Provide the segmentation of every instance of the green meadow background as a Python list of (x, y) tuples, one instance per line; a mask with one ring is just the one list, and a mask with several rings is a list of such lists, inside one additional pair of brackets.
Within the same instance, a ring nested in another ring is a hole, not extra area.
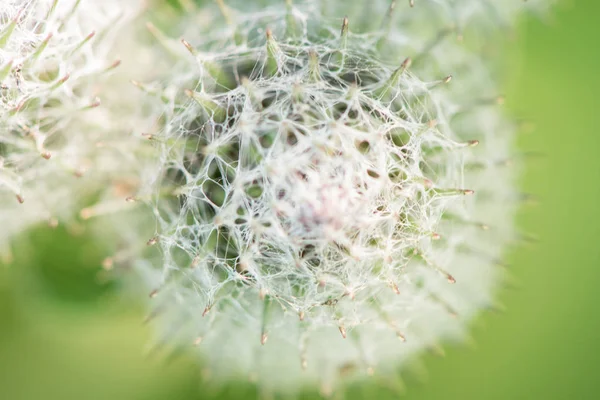
[[(506, 107), (516, 117), (525, 117), (536, 125), (533, 131), (518, 136), (521, 149), (539, 151), (543, 156), (527, 161), (521, 187), (539, 199), (538, 205), (524, 207), (518, 218), (521, 227), (539, 238), (539, 242), (513, 250), (509, 257), (513, 284), (499, 295), (507, 311), (485, 314), (474, 322), (472, 330), (475, 346), (446, 346), (444, 357), (424, 355), (422, 366), (407, 372), (405, 400), (500, 399), (600, 399), (600, 21), (600, 2), (580, 0), (557, 8), (548, 22), (530, 18), (522, 22), (515, 38), (508, 39), (505, 78)], [(47, 227), (24, 236), (18, 243), (13, 264), (0, 266), (0, 400), (108, 399), (121, 400), (198, 399), (216, 397), (201, 385), (199, 368), (187, 359), (166, 360), (164, 355), (146, 352), (151, 335), (149, 327), (143, 324), (144, 312), (131, 297), (123, 295), (116, 283), (105, 283), (99, 267), (104, 253), (100, 245), (84, 235), (72, 237), (60, 228), (48, 234)], [(253, 392), (233, 384), (220, 398), (251, 398)], [(368, 398), (390, 398), (390, 393), (369, 392)]]

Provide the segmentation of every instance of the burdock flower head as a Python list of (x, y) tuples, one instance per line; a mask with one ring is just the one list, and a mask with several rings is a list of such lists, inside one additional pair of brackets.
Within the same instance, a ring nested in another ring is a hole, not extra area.
[[(531, 1), (388, 1), (356, 2), (325, 0), (247, 2), (218, 0), (202, 6), (179, 0), (177, 12), (163, 15), (165, 2), (149, 2), (147, 27), (154, 39), (139, 38), (133, 22), (123, 32), (116, 24), (136, 3), (119, 1), (7, 0), (0, 8), (0, 245), (25, 226), (44, 218), (55, 224), (58, 217), (78, 215), (84, 219), (116, 212), (117, 220), (102, 219), (98, 240), (118, 250), (104, 261), (106, 270), (123, 265), (135, 270), (152, 300), (150, 318), (158, 328), (160, 345), (189, 347), (204, 359), (207, 374), (219, 381), (250, 379), (265, 393), (295, 393), (303, 387), (317, 388), (329, 395), (342, 381), (368, 376), (393, 377), (399, 367), (423, 348), (436, 348), (442, 340), (464, 338), (466, 325), (479, 310), (493, 306), (495, 288), (502, 282), (501, 255), (513, 235), (512, 217), (518, 200), (511, 165), (513, 125), (502, 116), (489, 59), (495, 26), (507, 25)], [(112, 37), (126, 50), (125, 71), (117, 69)], [(134, 85), (121, 85), (128, 75)]]
[[(333, 14), (345, 8), (335, 2), (289, 2), (243, 12), (220, 0), (214, 5), (185, 11), (184, 24), (147, 24), (170, 68), (153, 82), (133, 82), (148, 94), (146, 107), (157, 122), (155, 131), (144, 133), (160, 152), (159, 162), (134, 198), (150, 207), (156, 220), (156, 232), (148, 232), (144, 242), (160, 251), (160, 256), (128, 259), (148, 283), (154, 308), (151, 316), (161, 330), (160, 342), (194, 346), (206, 362), (206, 372), (217, 379), (250, 378), (266, 391), (293, 392), (304, 385), (317, 386), (329, 394), (343, 378), (391, 374), (418, 350), (436, 346), (444, 338), (462, 338), (465, 325), (479, 309), (492, 306), (494, 289), (501, 281), (499, 256), (512, 235), (512, 216), (517, 197), (510, 167), (512, 127), (497, 108), (499, 100), (482, 58), (462, 47), (454, 19), (445, 18), (468, 7), (487, 15), (471, 1), (440, 5), (424, 1), (437, 18), (406, 22), (406, 28), (395, 22), (396, 2), (387, 3), (381, 19), (373, 25), (374, 16)], [(486, 25), (473, 28), (483, 34), (493, 36)], [(438, 22), (446, 20), (453, 29), (441, 29)], [(352, 15), (361, 23), (353, 34)], [(460, 79), (451, 82), (455, 71)]]

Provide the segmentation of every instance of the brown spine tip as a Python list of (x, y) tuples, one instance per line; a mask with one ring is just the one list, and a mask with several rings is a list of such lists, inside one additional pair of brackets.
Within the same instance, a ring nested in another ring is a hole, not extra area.
[(260, 300), (264, 300), (267, 294), (267, 290), (263, 288), (262, 287), (259, 291), (259, 298)]
[(412, 62), (412, 59), (409, 57), (407, 57), (403, 62), (401, 65), (403, 69), (407, 69), (411, 66)]
[(301, 360), (301, 366), (303, 370), (306, 370), (308, 365), (307, 361), (305, 357), (302, 357)]
[(209, 312), (210, 311), (210, 307), (208, 306), (207, 305), (203, 311), (202, 316), (202, 317), (206, 316)]
[(452, 275), (448, 274), (446, 275), (447, 281), (451, 284), (455, 284), (456, 282), (456, 280)]
[(90, 105), (89, 108), (95, 108), (100, 106), (101, 105), (101, 101), (100, 98), (95, 98)]
[(467, 142), (469, 147), (474, 147), (480, 144), (479, 140), (471, 140)]
[(346, 339), (347, 335), (347, 334), (346, 330), (344, 326), (339, 326), (339, 330), (343, 338)]
[(270, 28), (266, 28), (266, 31), (265, 32), (267, 40), (271, 40), (273, 37), (272, 30)]
[(349, 20), (347, 16), (345, 16), (342, 22), (341, 35), (345, 35), (347, 33), (349, 25)]
[(116, 68), (121, 65), (122, 61), (120, 60), (115, 60), (108, 68), (108, 70), (111, 70)]
[(267, 333), (263, 333), (261, 336), (261, 337), (260, 341), (261, 345), (265, 345), (266, 341), (267, 343), (268, 337)]
[(190, 53), (194, 54), (195, 52), (191, 44), (184, 39), (182, 37), (181, 41), (182, 43)]
[(158, 241), (158, 236), (157, 238), (156, 236), (148, 240), (146, 244), (147, 246), (151, 246), (155, 245)]
[(81, 210), (79, 214), (82, 219), (85, 220), (86, 220), (92, 217), (93, 215), (93, 210), (90, 208), (85, 208)]
[(109, 271), (107, 270), (111, 270), (114, 266), (114, 259), (111, 257), (106, 257), (102, 262), (101, 264), (103, 269)]
[(26, 100), (23, 100), (15, 107), (10, 111), (14, 113), (21, 111), (23, 108), (26, 102)]
[(149, 296), (150, 298), (154, 298), (156, 297), (158, 293), (158, 289), (153, 290), (152, 292), (150, 292)]
[(203, 338), (204, 337), (200, 336), (198, 337), (193, 341), (193, 345), (195, 346), (199, 346), (201, 343), (203, 339)]
[(23, 204), (25, 200), (23, 196), (19, 194), (16, 195), (17, 201), (21, 204)]
[(476, 192), (474, 190), (468, 189), (464, 189), (463, 192), (464, 195), (472, 195)]

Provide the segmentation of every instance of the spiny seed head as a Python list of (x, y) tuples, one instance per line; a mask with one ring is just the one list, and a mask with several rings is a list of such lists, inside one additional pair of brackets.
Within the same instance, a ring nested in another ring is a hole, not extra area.
[[(224, 379), (246, 376), (268, 390), (293, 391), (305, 384), (331, 389), (345, 378), (391, 373), (418, 350), (434, 346), (441, 338), (461, 337), (465, 322), (489, 303), (500, 275), (495, 262), (512, 233), (513, 194), (512, 171), (496, 163), (510, 152), (512, 126), (504, 120), (499, 110), (476, 96), (495, 89), (479, 56), (452, 45), (446, 58), (444, 50), (423, 47), (418, 51), (408, 44), (382, 58), (376, 44), (390, 37), (397, 42), (419, 34), (412, 23), (404, 33), (398, 24), (354, 34), (352, 18), (320, 16), (315, 2), (269, 7), (255, 13), (243, 13), (218, 2), (226, 27), (197, 32), (199, 24), (183, 27), (183, 41), (171, 40), (166, 32), (152, 32), (172, 59), (172, 68), (153, 84), (150, 109), (159, 110), (161, 128), (153, 137), (160, 154), (160, 166), (149, 178), (144, 192), (159, 226), (154, 242), (162, 257), (133, 261), (151, 288), (157, 323), (172, 340), (193, 344), (210, 366), (212, 376)], [(208, 6), (192, 17), (195, 21), (217, 19)], [(444, 58), (458, 71), (456, 84), (445, 69)]]
[[(294, 392), (304, 385), (318, 386), (327, 395), (343, 380), (393, 372), (420, 349), (435, 348), (441, 339), (462, 337), (465, 324), (479, 310), (488, 306), (501, 276), (498, 269), (502, 248), (512, 237), (512, 216), (517, 198), (508, 164), (513, 129), (498, 109), (498, 96), (487, 64), (475, 49), (494, 36), (491, 27), (511, 20), (519, 8), (514, 2), (455, 0), (344, 2), (327, 0), (279, 1), (272, 7), (257, 7), (253, 2), (220, 0), (200, 9), (185, 1), (185, 16), (165, 24), (158, 20), (145, 24), (159, 50), (128, 40), (131, 59), (124, 60), (122, 68), (144, 59), (151, 68), (130, 68), (123, 72), (105, 44), (116, 36), (115, 19), (122, 12), (123, 1), (7, 0), (0, 5), (0, 215), (0, 245), (23, 226), (42, 219), (55, 227), (62, 214), (76, 214), (84, 220), (148, 204), (153, 216), (149, 220), (132, 211), (127, 229), (121, 213), (116, 228), (125, 235), (119, 251), (104, 260), (101, 267), (111, 271), (124, 262), (134, 267), (144, 279), (154, 308), (147, 319), (162, 328), (162, 338), (187, 344), (208, 361), (210, 375), (221, 380), (248, 377), (265, 391)], [(96, 203), (75, 208), (75, 197), (99, 199)], [(470, 31), (482, 40), (462, 46)], [(13, 207), (31, 204), (27, 212), (13, 213)], [(91, 171), (95, 179), (78, 184)], [(115, 69), (114, 80), (103, 79)]]

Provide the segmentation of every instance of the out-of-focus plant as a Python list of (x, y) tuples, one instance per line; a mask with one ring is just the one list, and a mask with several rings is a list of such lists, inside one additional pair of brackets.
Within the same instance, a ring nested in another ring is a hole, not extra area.
[(0, 5), (0, 205), (0, 248), (5, 249), (10, 238), (33, 224), (42, 221), (54, 226), (62, 220), (71, 220), (82, 199), (93, 195), (106, 184), (102, 181), (112, 175), (120, 163), (101, 145), (109, 136), (116, 137), (121, 133), (112, 128), (116, 122), (100, 107), (106, 87), (102, 85), (121, 63), (113, 53), (113, 44), (121, 26), (131, 15), (133, 2), (126, 7), (118, 1), (109, 1), (5, 0)]

